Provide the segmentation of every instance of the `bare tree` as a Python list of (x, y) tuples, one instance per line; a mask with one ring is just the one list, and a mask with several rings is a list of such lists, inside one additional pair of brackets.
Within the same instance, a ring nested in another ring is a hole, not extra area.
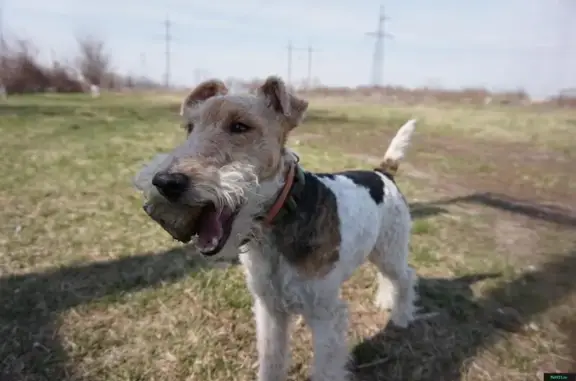
[(3, 58), (4, 64), (3, 70), (5, 91), (9, 93), (26, 93), (43, 91), (50, 86), (50, 78), (45, 68), (38, 64), (36, 59), (37, 51), (30, 43), (23, 40), (17, 40), (10, 46), (4, 50)]
[(111, 70), (110, 63), (110, 56), (106, 50), (105, 45), (103, 41), (93, 36), (83, 36), (77, 38), (79, 53), (77, 65), (79, 71), (87, 82), (94, 85), (97, 85), (101, 87), (105, 84), (107, 78)]

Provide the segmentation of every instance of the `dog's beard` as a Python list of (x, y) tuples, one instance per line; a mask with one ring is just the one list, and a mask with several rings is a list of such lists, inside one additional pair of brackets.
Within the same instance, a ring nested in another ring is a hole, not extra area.
[(243, 240), (250, 235), (253, 225), (253, 216), (259, 213), (262, 205), (259, 190), (258, 178), (252, 166), (239, 163), (232, 163), (219, 169), (214, 180), (198, 182), (189, 190), (195, 195), (191, 197), (184, 195), (181, 202), (176, 203), (167, 201), (152, 184), (152, 179), (157, 172), (168, 168), (174, 160), (170, 155), (162, 154), (157, 156), (140, 171), (134, 180), (135, 186), (144, 193), (146, 200), (144, 207), (145, 212), (174, 238), (185, 243), (191, 240), (199, 251), (207, 255), (214, 255), (221, 252), (226, 256), (236, 255)]
[(195, 184), (191, 191), (193, 195), (192, 199), (206, 201), (214, 206), (214, 212), (199, 219), (202, 226), (199, 231), (195, 243), (198, 249), (204, 254), (213, 255), (225, 252), (229, 255), (236, 254), (242, 241), (251, 230), (253, 222), (253, 215), (259, 211), (259, 182), (253, 166), (237, 162), (225, 166), (218, 169), (217, 181), (206, 181)]

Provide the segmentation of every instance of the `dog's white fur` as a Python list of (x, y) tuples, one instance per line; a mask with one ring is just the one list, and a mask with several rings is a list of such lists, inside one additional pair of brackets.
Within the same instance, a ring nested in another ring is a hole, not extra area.
[[(339, 291), (342, 285), (367, 258), (376, 265), (379, 271), (378, 279), (379, 285), (375, 301), (380, 308), (393, 310), (391, 321), (397, 326), (405, 327), (413, 320), (415, 273), (408, 265), (409, 242), (411, 222), (409, 207), (394, 182), (381, 174), (385, 187), (384, 203), (377, 205), (370, 196), (367, 189), (356, 185), (348, 178), (341, 176), (322, 180), (336, 196), (340, 223), (341, 246), (339, 251), (340, 257), (335, 268), (321, 279), (303, 277), (273, 247), (263, 242), (249, 243), (247, 251), (239, 255), (245, 268), (249, 288), (254, 297), (260, 365), (258, 381), (284, 381), (287, 377), (289, 324), (291, 317), (300, 313), (312, 330), (314, 343), (313, 381), (342, 381), (347, 379), (346, 365), (348, 356), (346, 336), (348, 321), (347, 305), (340, 299)], [(400, 129), (387, 151), (384, 160), (398, 161), (403, 157), (415, 127), (415, 121), (411, 120)]]
[[(322, 277), (309, 277), (303, 275), (266, 239), (253, 239), (241, 250), (240, 259), (245, 269), (248, 287), (254, 298), (254, 309), (256, 321), (259, 358), (258, 381), (286, 381), (289, 353), (288, 346), (290, 321), (294, 315), (301, 315), (312, 330), (314, 351), (313, 381), (343, 381), (348, 379), (347, 363), (348, 351), (346, 336), (348, 321), (347, 304), (340, 299), (340, 287), (367, 258), (378, 267), (378, 288), (375, 299), (376, 306), (392, 311), (391, 320), (396, 326), (405, 327), (414, 319), (415, 273), (408, 265), (409, 244), (411, 225), (409, 206), (394, 182), (380, 173), (384, 186), (384, 201), (377, 205), (365, 187), (359, 186), (343, 175), (319, 179), (336, 195), (341, 240), (339, 250), (339, 259), (332, 270)], [(400, 128), (387, 150), (383, 161), (397, 165), (404, 156), (415, 127), (415, 121), (411, 120)], [(160, 169), (167, 166), (170, 160), (168, 156), (159, 155), (145, 168), (141, 171), (135, 182), (137, 187), (142, 190), (149, 189), (152, 176)], [(283, 174), (279, 173), (277, 177), (260, 184), (259, 194), (263, 196), (273, 196), (284, 182)], [(241, 214), (236, 225), (250, 224), (249, 216)], [(229, 251), (223, 255), (237, 255), (237, 251)], [(290, 151), (296, 161), (298, 156)]]

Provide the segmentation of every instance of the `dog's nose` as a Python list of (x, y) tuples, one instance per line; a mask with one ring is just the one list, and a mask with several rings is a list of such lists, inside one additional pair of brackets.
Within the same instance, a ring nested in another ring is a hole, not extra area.
[(184, 192), (187, 189), (189, 180), (188, 176), (182, 173), (158, 172), (160, 173), (155, 174), (152, 180), (152, 184), (157, 188), (162, 195), (171, 201), (176, 201)]

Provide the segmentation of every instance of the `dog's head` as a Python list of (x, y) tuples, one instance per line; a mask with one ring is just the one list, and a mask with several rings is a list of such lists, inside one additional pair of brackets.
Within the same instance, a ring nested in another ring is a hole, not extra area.
[(211, 80), (200, 84), (182, 101), (181, 114), (186, 134), (186, 141), (169, 154), (157, 159), (141, 172), (139, 189), (152, 188), (151, 197), (145, 207), (146, 212), (159, 223), (179, 241), (187, 242), (197, 235), (196, 243), (202, 254), (211, 255), (219, 253), (225, 246), (235, 250), (252, 226), (252, 218), (278, 190), (288, 161), (297, 159), (285, 146), (289, 132), (299, 124), (308, 106), (307, 102), (289, 93), (281, 79), (270, 76), (254, 95), (250, 94), (237, 95), (229, 93), (224, 83), (218, 80)]

